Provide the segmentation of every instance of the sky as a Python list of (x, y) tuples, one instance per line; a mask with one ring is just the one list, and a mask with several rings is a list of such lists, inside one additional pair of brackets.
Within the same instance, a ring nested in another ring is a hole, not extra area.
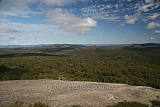
[(27, 45), (50, 44), (116, 44), (149, 43), (160, 43), (160, 0), (0, 0), (0, 45)]

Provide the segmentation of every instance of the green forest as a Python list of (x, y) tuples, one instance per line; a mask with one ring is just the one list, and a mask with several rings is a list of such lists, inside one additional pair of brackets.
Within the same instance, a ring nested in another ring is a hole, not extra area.
[(33, 47), (9, 48), (0, 48), (0, 81), (11, 80), (24, 80), (45, 79), (49, 79), (58, 80), (60, 75), (64, 77), (64, 80), (77, 81), (89, 81), (111, 83), (120, 83), (139, 86), (148, 86), (153, 87), (159, 89), (160, 87), (160, 44), (154, 45), (148, 44), (138, 45), (132, 44), (134, 45), (124, 45), (102, 46), (92, 46), (70, 45), (64, 44), (62, 45), (56, 45)]

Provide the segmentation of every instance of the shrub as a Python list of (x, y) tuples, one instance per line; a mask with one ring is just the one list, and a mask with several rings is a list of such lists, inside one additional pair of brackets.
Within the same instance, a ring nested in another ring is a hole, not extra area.
[(156, 100), (152, 100), (151, 103), (152, 103), (152, 107), (160, 107), (160, 101)]
[(148, 105), (137, 102), (128, 102), (124, 101), (126, 102), (121, 102), (115, 105), (111, 106), (108, 107), (150, 107)]
[(6, 75), (5, 74), (2, 78), (3, 81), (6, 81), (11, 79)]
[(23, 102), (16, 102), (10, 105), (5, 107), (25, 107)]
[(35, 104), (30, 104), (29, 106), (25, 106), (23, 102), (16, 102), (7, 106), (1, 105), (0, 106), (3, 107), (51, 107), (43, 103), (39, 102), (33, 103)]
[(31, 104), (30, 103), (29, 107), (50, 107), (44, 103), (39, 102), (35, 102), (37, 103)]
[(78, 105), (74, 105), (71, 107), (83, 107), (79, 105)]

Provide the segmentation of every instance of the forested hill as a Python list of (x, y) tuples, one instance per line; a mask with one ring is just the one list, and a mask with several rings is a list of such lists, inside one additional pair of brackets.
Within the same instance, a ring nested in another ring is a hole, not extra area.
[(63, 44), (64, 45), (44, 45), (37, 47), (28, 47), (6, 48), (0, 48), (0, 80), (18, 80), (22, 79), (26, 80), (31, 79), (53, 79), (57, 80), (61, 74), (66, 80), (87, 81), (91, 81), (111, 83), (123, 83), (127, 84), (134, 85), (150, 86), (156, 88), (160, 88), (160, 44), (143, 44), (120, 45), (102, 46), (98, 46), (92, 45), (88, 46)]

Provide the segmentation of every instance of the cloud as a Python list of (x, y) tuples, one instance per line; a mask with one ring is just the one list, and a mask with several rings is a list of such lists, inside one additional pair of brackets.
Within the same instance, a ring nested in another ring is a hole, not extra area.
[(121, 18), (118, 16), (112, 16), (104, 18), (108, 21), (117, 21)]
[(155, 31), (155, 33), (160, 33), (160, 30), (156, 30), (158, 31)]
[(17, 38), (13, 37), (9, 37), (8, 39), (12, 40)]
[(66, 10), (60, 9), (62, 8), (58, 8), (56, 9), (50, 10), (47, 15), (47, 21), (53, 24), (56, 24), (60, 26), (60, 28), (65, 30), (70, 31), (82, 33), (89, 31), (93, 30), (90, 28), (95, 27), (97, 26), (97, 22), (91, 18), (84, 18), (78, 17), (75, 15)]
[(103, 33), (98, 33), (98, 35), (103, 35)]
[(23, 8), (27, 8), (26, 5), (30, 3), (37, 2), (37, 0), (14, 0), (14, 3), (13, 0), (1, 0), (0, 3), (0, 9), (10, 9), (17, 8), (22, 9)]
[[(0, 40), (4, 40), (9, 43), (8, 38), (11, 37), (16, 37), (16, 39), (14, 39), (18, 42), (16, 43), (25, 44), (32, 43), (34, 44), (33, 40), (34, 41), (38, 40), (36, 39), (40, 40), (36, 42), (39, 42), (40, 44), (40, 41), (47, 41), (46, 44), (47, 42), (48, 44), (48, 40), (51, 44), (55, 38), (59, 38), (58, 39), (63, 37), (67, 36), (67, 37), (71, 35), (78, 36), (78, 34), (74, 32), (67, 32), (62, 29), (59, 29), (59, 26), (51, 24), (30, 24), (26, 23), (14, 22), (10, 20), (6, 20), (4, 21), (0, 20), (0, 27), (3, 26), (3, 29), (12, 29), (12, 31), (17, 31), (21, 33), (11, 34), (9, 34), (5, 33), (5, 35), (0, 33)], [(1, 32), (3, 31), (4, 33), (4, 30), (1, 30)], [(31, 40), (30, 42), (28, 41)]]
[(37, 12), (30, 9), (28, 5), (28, 4), (37, 2), (38, 1), (40, 0), (13, 0), (15, 1), (11, 0), (1, 0), (0, 3), (0, 14), (4, 16), (11, 16), (24, 17), (28, 17), (32, 15), (35, 15), (42, 14), (41, 12)]
[(126, 22), (126, 23), (131, 24), (133, 24), (141, 17), (140, 14), (137, 13), (137, 14), (132, 15), (128, 16), (130, 15), (125, 15), (124, 18)]
[(146, 12), (152, 10), (150, 8), (156, 4), (151, 4), (153, 3), (149, 4), (146, 4), (142, 6), (139, 7), (138, 11), (142, 11)]
[(120, 20), (120, 16), (118, 16), (118, 11), (121, 9), (117, 9), (121, 7), (119, 6), (121, 5), (115, 4), (106, 3), (108, 4), (103, 3), (105, 4), (97, 4), (85, 7), (81, 9), (82, 13), (83, 16), (85, 17), (89, 17), (93, 19), (101, 20), (105, 20), (110, 22), (113, 21), (118, 21)]
[[(63, 33), (62, 30), (58, 29), (58, 27), (52, 25), (42, 24), (29, 24), (25, 23), (13, 22), (9, 20), (5, 21), (0, 20), (0, 26), (3, 26), (3, 28), (0, 28), (0, 36), (3, 37), (1, 36), (5, 37), (12, 36), (12, 35), (9, 34), (14, 34), (13, 36), (16, 36), (16, 40), (18, 38), (46, 38), (52, 34), (58, 35), (59, 33)], [(30, 35), (32, 34), (32, 36), (28, 36)], [(45, 36), (46, 35), (48, 36)]]
[(160, 23), (152, 22), (150, 22), (147, 26), (146, 28), (151, 29), (158, 27), (160, 27)]
[(12, 30), (13, 29), (8, 29), (0, 28), (0, 33), (20, 33), (20, 31)]
[(126, 26), (124, 25), (126, 24), (121, 24), (122, 27)]
[(153, 37), (150, 37), (151, 40), (155, 40), (157, 38)]
[(158, 35), (154, 35), (156, 36), (150, 36), (149, 39), (152, 40), (159, 40), (160, 38), (160, 36)]
[[(112, 0), (102, 0), (107, 2), (103, 4), (96, 4), (82, 8), (81, 10), (84, 17), (92, 17), (90, 18), (99, 20), (116, 21), (123, 21), (123, 20), (125, 16), (126, 23), (130, 24), (134, 24), (137, 20), (141, 20), (142, 22), (146, 17), (146, 21), (148, 21), (148, 19), (147, 19), (150, 14), (150, 13), (157, 12), (159, 8), (158, 1), (148, 0), (145, 3), (145, 0), (118, 0), (118, 2), (108, 2)], [(155, 17), (157, 16), (152, 16)], [(152, 18), (151, 16), (150, 18)], [(132, 2), (133, 1), (135, 2)], [(114, 19), (115, 18), (117, 19)]]
[(153, 0), (146, 0), (147, 2), (146, 3), (142, 3), (137, 6), (138, 8), (137, 7), (137, 12), (146, 12), (153, 11), (151, 13), (154, 11), (158, 11), (159, 10), (158, 7), (159, 9), (159, 4), (158, 0), (157, 1)]
[(26, 36), (31, 37), (36, 39), (41, 38), (47, 38), (47, 36), (41, 35), (40, 34), (38, 35), (29, 34)]
[(145, 0), (146, 3), (150, 3), (154, 2), (154, 0)]
[(150, 16), (148, 16), (148, 19), (155, 19), (159, 17), (160, 15), (160, 13), (155, 13)]
[(15, 30), (14, 30), (7, 28), (0, 28), (0, 36), (7, 36), (9, 34), (18, 34), (22, 32)]
[(2, 37), (6, 36), (6, 34), (0, 33), (0, 37)]
[(39, 3), (40, 6), (40, 4), (55, 5), (60, 5), (58, 6), (62, 5), (65, 5), (74, 3), (79, 2), (87, 2), (92, 0), (14, 0), (14, 3), (13, 0), (0, 0), (0, 10), (29, 10), (29, 8), (28, 4), (35, 3)]
[(10, 43), (15, 44), (13, 43), (17, 43), (17, 41), (11, 41)]
[(43, 2), (47, 4), (48, 5), (57, 5), (62, 6), (60, 5), (65, 5), (78, 2), (86, 2), (91, 0), (44, 0)]
[(126, 1), (131, 2), (133, 0), (128, 0)]
[(6, 16), (10, 16), (23, 17), (30, 17), (30, 15), (38, 15), (43, 13), (37, 12), (36, 12), (28, 10), (12, 10), (2, 11), (1, 9), (0, 14)]

